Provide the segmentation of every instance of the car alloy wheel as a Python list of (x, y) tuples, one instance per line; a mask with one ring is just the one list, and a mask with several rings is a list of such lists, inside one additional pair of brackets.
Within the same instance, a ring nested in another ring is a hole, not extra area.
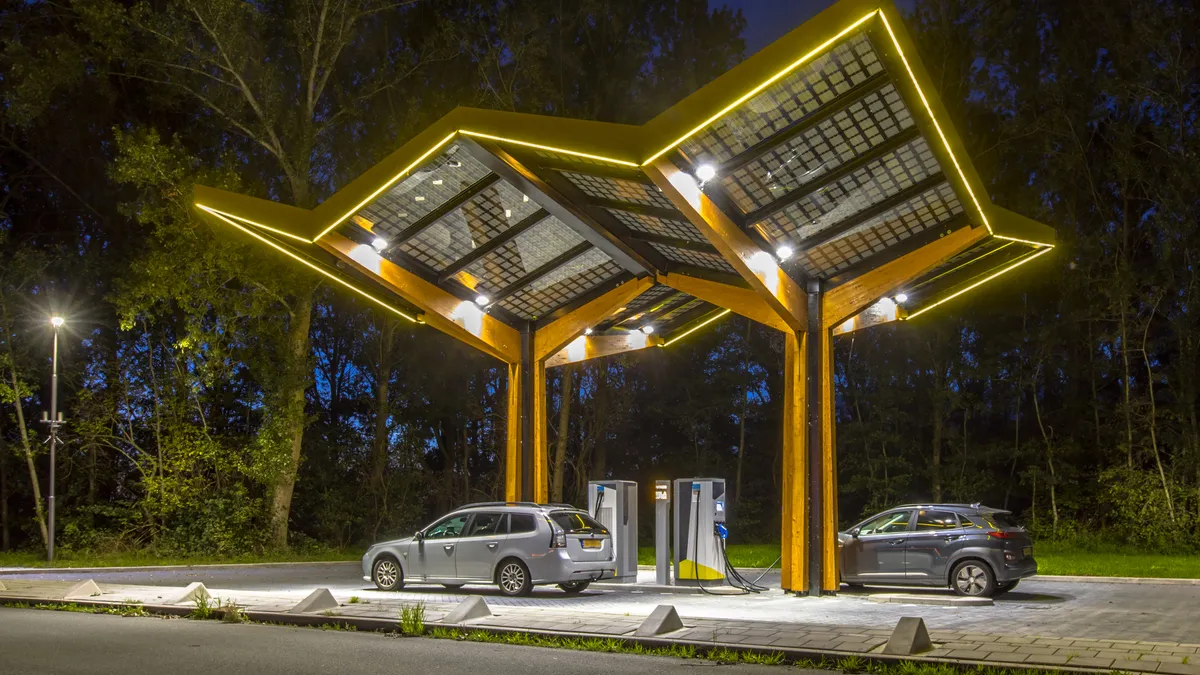
[(558, 584), (559, 588), (565, 592), (570, 594), (579, 593), (586, 589), (590, 585), (590, 581), (584, 580), (586, 581), (571, 581)]
[(507, 595), (514, 596), (526, 594), (529, 590), (528, 572), (523, 564), (515, 560), (511, 560), (503, 565), (498, 576), (500, 589)]
[(375, 563), (373, 576), (375, 584), (381, 589), (386, 590), (393, 590), (399, 587), (401, 575), (401, 573), (398, 563), (389, 558), (382, 558)]
[(965, 596), (980, 596), (986, 594), (991, 584), (990, 573), (980, 565), (973, 563), (965, 563), (959, 567), (955, 575), (955, 588), (958, 593)]

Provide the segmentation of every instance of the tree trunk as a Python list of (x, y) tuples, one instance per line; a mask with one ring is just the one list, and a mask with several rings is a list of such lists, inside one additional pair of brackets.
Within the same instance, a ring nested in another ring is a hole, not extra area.
[[(34, 501), (36, 519), (42, 539), (43, 547), (48, 543), (48, 537), (45, 513), (32, 449), (20, 399), (20, 390), (15, 365), (12, 365), (9, 372), (12, 387), (14, 394), (14, 404), (17, 420), (17, 431), (20, 438), (29, 474)], [(10, 360), (12, 356), (10, 351)]]
[(375, 414), (370, 479), (372, 489), (378, 494), (382, 493), (388, 460), (389, 439), (388, 432), (390, 381), (394, 364), (393, 351), (395, 331), (395, 322), (383, 317), (379, 332), (378, 370), (376, 374), (375, 399)]
[(314, 293), (311, 289), (296, 297), (286, 341), (288, 367), (291, 371), (285, 385), (287, 389), (281, 398), (286, 408), (284, 414), (290, 427), (285, 433), (289, 451), (288, 464), (279, 474), (274, 485), (271, 510), (272, 522), (271, 543), (277, 548), (287, 547), (290, 510), (301, 457), (303, 436), (305, 427), (305, 398), (308, 380), (307, 367), (310, 349), (309, 334)]
[(9, 551), (11, 544), (9, 522), (8, 489), (8, 477), (7, 448), (0, 449), (0, 486), (0, 550)]
[(1123, 369), (1122, 389), (1124, 402), (1124, 419), (1126, 430), (1127, 456), (1127, 467), (1134, 468), (1130, 384), (1131, 375), (1128, 355), (1129, 346), (1127, 330), (1127, 298), (1124, 273), (1126, 258), (1128, 253), (1129, 209), (1128, 198), (1125, 191), (1127, 185), (1123, 180), (1122, 189), (1123, 209), (1121, 259), (1118, 264), (1120, 293), (1119, 300), (1119, 323)]
[(563, 503), (563, 490), (565, 474), (566, 454), (570, 430), (570, 418), (571, 404), (573, 397), (573, 365), (567, 364), (562, 367), (559, 418), (554, 461), (553, 466), (553, 476), (551, 488), (551, 501), (558, 503)]
[(1146, 385), (1150, 404), (1150, 413), (1149, 426), (1151, 446), (1164, 493), (1168, 510), (1172, 523), (1176, 521), (1171, 494), (1165, 475), (1157, 443), (1157, 424), (1156, 403), (1154, 385), (1154, 376), (1147, 350), (1148, 334), (1151, 323), (1155, 315), (1159, 301), (1156, 301), (1150, 316), (1147, 320), (1142, 339), (1141, 349), (1147, 373)]
[(1101, 436), (1101, 426), (1100, 403), (1097, 386), (1094, 361), (1095, 347), (1093, 340), (1092, 322), (1090, 318), (1087, 322), (1088, 328), (1088, 377), (1091, 390), (1095, 444), (1094, 451), (1099, 452), (1102, 447)]
[[(942, 500), (942, 487), (941, 454), (944, 431), (944, 423), (942, 411), (942, 402), (944, 387), (943, 377), (936, 371), (934, 377), (935, 383), (933, 401), (933, 420), (931, 469), (932, 495), (932, 501), (939, 504)], [(939, 366), (935, 362), (935, 369)]]
[(748, 411), (748, 391), (750, 384), (750, 377), (748, 365), (749, 355), (749, 342), (752, 326), (751, 321), (747, 318), (745, 338), (743, 345), (743, 359), (742, 364), (743, 386), (741, 392), (741, 412), (739, 418), (739, 435), (737, 459), (735, 478), (735, 486), (734, 497), (735, 503), (740, 503), (742, 495), (742, 478), (745, 449), (745, 424)]
[(1034, 376), (1032, 397), (1035, 409), (1035, 415), (1045, 444), (1047, 464), (1049, 472), (1050, 486), (1050, 498), (1052, 514), (1052, 532), (1056, 535), (1059, 522), (1056, 500), (1056, 472), (1054, 464), (1052, 443), (1050, 437), (1047, 433), (1041, 416), (1037, 392), (1038, 377)]

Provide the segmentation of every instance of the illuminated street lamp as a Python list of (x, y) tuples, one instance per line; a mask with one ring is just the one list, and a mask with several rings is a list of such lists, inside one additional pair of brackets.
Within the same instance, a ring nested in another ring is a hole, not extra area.
[(48, 517), (47, 560), (52, 563), (54, 559), (55, 525), (55, 501), (57, 428), (64, 422), (57, 408), (57, 371), (58, 337), (59, 330), (65, 323), (65, 319), (60, 316), (52, 316), (50, 322), (54, 331), (52, 358), (52, 382), (50, 411), (48, 416), (43, 412), (43, 422), (50, 426), (50, 446), (49, 457), (50, 467), (48, 493)]

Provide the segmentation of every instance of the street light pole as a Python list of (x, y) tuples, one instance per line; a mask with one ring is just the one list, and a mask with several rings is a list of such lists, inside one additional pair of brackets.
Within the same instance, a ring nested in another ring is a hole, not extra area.
[(52, 377), (51, 408), (48, 423), (50, 427), (50, 449), (49, 456), (50, 460), (48, 502), (48, 525), (47, 556), (48, 562), (53, 562), (54, 558), (55, 530), (55, 501), (57, 429), (61, 421), (57, 408), (57, 364), (59, 328), (64, 324), (64, 318), (55, 315), (50, 321), (54, 329), (52, 360)]

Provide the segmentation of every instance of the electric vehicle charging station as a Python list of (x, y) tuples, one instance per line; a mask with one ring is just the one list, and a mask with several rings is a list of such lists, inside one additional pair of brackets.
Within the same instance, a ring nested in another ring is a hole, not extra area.
[(698, 585), (704, 582), (719, 584), (724, 582), (726, 565), (719, 541), (723, 536), (725, 517), (725, 480), (717, 478), (687, 478), (675, 480), (674, 521), (675, 584)]
[(594, 518), (609, 530), (613, 546), (616, 575), (613, 581), (620, 583), (635, 583), (637, 579), (637, 540), (638, 504), (637, 485), (635, 481), (611, 480), (607, 481), (588, 481), (588, 510)]
[(655, 486), (655, 509), (656, 513), (655, 528), (656, 585), (667, 585), (671, 583), (670, 572), (671, 565), (670, 544), (670, 524), (671, 484), (670, 480), (657, 480)]

